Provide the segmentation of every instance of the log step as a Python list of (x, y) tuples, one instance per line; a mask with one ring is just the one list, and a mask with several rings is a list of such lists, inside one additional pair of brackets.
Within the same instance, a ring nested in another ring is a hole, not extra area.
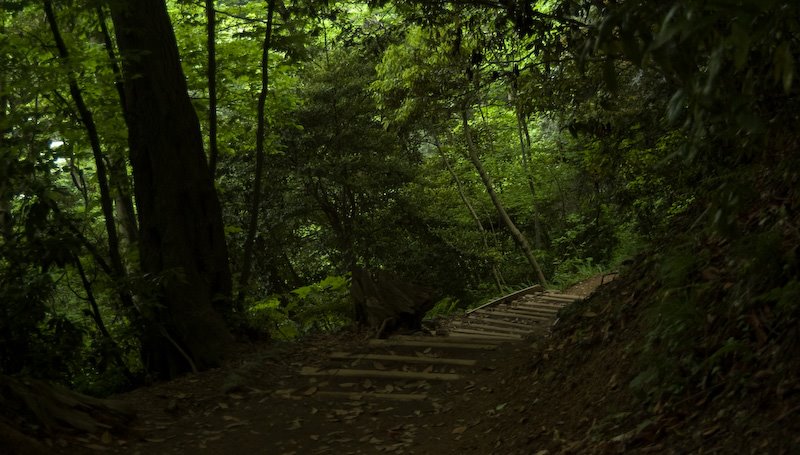
[(505, 307), (494, 310), (480, 310), (475, 312), (474, 314), (503, 317), (512, 319), (537, 320), (541, 319), (535, 315), (532, 315), (520, 312), (514, 313), (516, 312), (507, 311)]
[(545, 312), (532, 310), (528, 310), (521, 308), (514, 308), (507, 311), (518, 314), (530, 316), (530, 318), (539, 321), (548, 321), (552, 320), (556, 317), (557, 313), (553, 312)]
[(497, 349), (498, 344), (490, 342), (481, 343), (459, 342), (435, 342), (395, 339), (390, 338), (388, 339), (373, 339), (369, 340), (369, 344), (375, 346), (400, 346), (449, 349), (463, 349), (486, 350), (493, 350)]
[[(398, 335), (394, 335), (388, 339), (396, 340), (419, 341), (425, 342), (446, 343), (467, 343), (473, 341), (468, 339), (454, 341), (445, 336), (420, 336)], [(475, 343), (481, 344), (485, 344), (490, 343), (485, 340), (474, 340)]]
[(577, 295), (560, 293), (547, 292), (541, 295), (544, 295), (549, 296), (572, 300), (570, 301), (584, 300), (585, 297)]
[(478, 323), (474, 323), (466, 321), (462, 321), (456, 325), (452, 326), (455, 328), (459, 328), (473, 329), (478, 328), (487, 330), (489, 332), (504, 332), (521, 335), (526, 335), (532, 333), (534, 329), (530, 328), (522, 329), (506, 327), (502, 327), (493, 325)]
[(512, 308), (515, 308), (554, 314), (558, 312), (562, 308), (550, 305), (537, 303), (523, 302), (519, 302), (512, 306)]
[(523, 323), (508, 321), (494, 317), (490, 316), (484, 317), (479, 317), (471, 316), (465, 320), (470, 323), (474, 322), (477, 323), (483, 323), (508, 327), (517, 328), (525, 330), (530, 330), (532, 325)]
[(531, 298), (529, 299), (521, 299), (511, 303), (536, 304), (543, 305), (551, 307), (561, 308), (571, 303), (567, 301), (554, 300), (545, 298)]
[(406, 379), (435, 380), (457, 380), (461, 378), (460, 374), (448, 373), (438, 373), (414, 372), (394, 370), (379, 370), (345, 369), (321, 369), (306, 366), (301, 369), (300, 374), (306, 376), (321, 376), (383, 378)]
[(479, 330), (464, 328), (454, 328), (449, 332), (449, 336), (457, 338), (464, 337), (484, 337), (493, 341), (504, 341), (502, 342), (518, 341), (522, 339), (523, 337), (519, 335), (507, 333), (496, 333)]
[(384, 400), (407, 401), (421, 401), (427, 399), (427, 394), (386, 393), (368, 392), (347, 392), (325, 391), (319, 391), (313, 394), (313, 396), (318, 396), (336, 398), (342, 398), (354, 401), (358, 401), (376, 399)]
[(366, 360), (393, 361), (411, 363), (436, 364), (442, 365), (473, 366), (476, 364), (476, 360), (470, 359), (463, 359), (443, 358), (431, 357), (409, 356), (381, 354), (358, 354), (343, 352), (333, 352), (328, 358), (340, 360)]

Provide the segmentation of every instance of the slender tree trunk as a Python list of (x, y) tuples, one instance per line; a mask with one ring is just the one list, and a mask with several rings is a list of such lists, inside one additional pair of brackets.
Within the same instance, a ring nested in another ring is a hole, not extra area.
[[(125, 275), (119, 248), (119, 241), (114, 218), (113, 204), (109, 187), (106, 167), (98, 133), (92, 114), (85, 102), (83, 96), (73, 72), (69, 70), (68, 77), (70, 93), (79, 113), (81, 121), (85, 127), (93, 154), (100, 193), (100, 199), (108, 238), (109, 256), (116, 278), (121, 278)], [(51, 0), (44, 0), (44, 7), (45, 13), (58, 50), (60, 59), (66, 63), (69, 58), (69, 53), (65, 43), (60, 33)]]
[(530, 152), (531, 143), (527, 123), (519, 103), (516, 87), (514, 87), (512, 95), (515, 105), (515, 110), (517, 122), (517, 127), (524, 170), (526, 178), (531, 195), (531, 204), (534, 223), (534, 247), (541, 250), (543, 246), (539, 214), (536, 201), (536, 191), (532, 169), (532, 160)]
[[(443, 161), (448, 172), (454, 181), (459, 195), (463, 203), (468, 210), (480, 233), (484, 246), (486, 252), (490, 250), (487, 238), (487, 233), (483, 225), (468, 198), (464, 190), (460, 179), (451, 166), (446, 154), (437, 141), (436, 147)], [(496, 265), (493, 260), (491, 267), (493, 277), (499, 293), (502, 292), (502, 280)]]
[[(11, 208), (12, 191), (0, 192), (0, 239), (6, 242), (12, 241), (13, 231), (13, 220)], [(9, 102), (9, 98), (7, 90), (7, 81), (5, 71), (0, 71), (0, 150), (6, 146), (6, 135), (8, 131), (7, 125), (7, 121)], [(5, 30), (5, 18), (3, 15), (0, 19), (0, 36), (4, 36)], [(6, 68), (8, 63), (5, 55), (0, 55), (0, 67)], [(0, 7), (3, 6), (4, 2), (0, 2)]]
[(257, 112), (256, 155), (255, 172), (252, 187), (253, 188), (248, 229), (243, 251), (242, 271), (240, 276), (239, 289), (235, 307), (237, 311), (242, 311), (251, 273), (253, 256), (262, 196), (262, 183), (264, 170), (266, 122), (265, 113), (269, 79), (269, 51), (271, 44), (273, 17), (275, 6), (275, 0), (270, 0), (268, 4), (268, 12), (266, 30), (262, 50), (261, 70), (262, 76), (262, 85), (258, 99)]
[(121, 370), (123, 374), (131, 383), (135, 383), (136, 379), (125, 363), (123, 358), (121, 349), (108, 330), (104, 322), (90, 282), (86, 274), (80, 259), (76, 256), (74, 259), (75, 265), (87, 296), (86, 297), (90, 307), (90, 313), (101, 335), (111, 348), (112, 356), (114, 361)]
[(483, 166), (478, 155), (477, 147), (474, 143), (468, 121), (468, 113), (465, 107), (461, 113), (465, 139), (467, 144), (469, 157), (473, 165), (476, 169), (483, 183), (492, 202), (505, 225), (529, 262), (535, 273), (540, 284), (547, 287), (547, 282), (530, 246), (528, 240), (512, 221), (495, 191), (490, 178)]
[[(108, 251), (110, 262), (110, 276), (118, 286), (125, 278), (126, 273), (120, 252), (120, 245), (114, 217), (114, 211), (104, 157), (100, 144), (99, 134), (91, 112), (86, 104), (74, 74), (70, 70), (68, 77), (70, 93), (77, 110), (88, 136), (94, 159), (100, 193), (101, 206), (104, 218), (108, 241)], [(60, 32), (53, 8), (51, 0), (44, 0), (44, 7), (45, 13), (58, 50), (60, 59), (66, 62), (69, 58), (69, 52)], [(126, 289), (118, 288), (118, 296), (129, 316), (133, 319), (137, 318), (136, 309), (131, 295)], [(118, 350), (114, 354), (117, 361), (125, 374), (132, 381), (133, 377), (125, 364)], [(96, 318), (100, 318), (99, 311), (95, 303), (94, 307)], [(82, 266), (78, 263), (79, 270), (82, 274)], [(104, 335), (111, 339), (106, 330)], [(89, 293), (89, 298), (93, 299), (93, 295)], [(87, 293), (92, 290), (87, 287)], [(101, 330), (105, 330), (104, 325)]]
[(207, 29), (207, 78), (209, 97), (209, 111), (208, 115), (209, 127), (209, 169), (212, 181), (216, 178), (216, 173), (218, 158), (217, 129), (217, 86), (216, 75), (217, 71), (216, 52), (216, 17), (215, 4), (214, 0), (206, 0), (205, 5), (206, 9)]
[(142, 340), (143, 363), (151, 371), (170, 377), (195, 367), (202, 369), (218, 365), (226, 353), (232, 339), (220, 312), (230, 311), (231, 281), (220, 206), (210, 175), (204, 152), (199, 120), (189, 98), (185, 78), (180, 63), (177, 45), (164, 0), (109, 1), (118, 46), (122, 57), (130, 151), (139, 221), (139, 246), (141, 271), (152, 278), (152, 291), (159, 306), (148, 306)]
[[(110, 183), (114, 193), (116, 214), (119, 222), (122, 236), (131, 245), (137, 242), (138, 236), (138, 228), (133, 201), (133, 194), (127, 169), (127, 162), (123, 154), (117, 153), (110, 158)], [(97, 5), (96, 10), (101, 33), (103, 37), (104, 45), (115, 81), (114, 85), (120, 102), (123, 117), (127, 118), (127, 109), (122, 72), (118, 64), (113, 42), (107, 26), (105, 14), (102, 5)]]

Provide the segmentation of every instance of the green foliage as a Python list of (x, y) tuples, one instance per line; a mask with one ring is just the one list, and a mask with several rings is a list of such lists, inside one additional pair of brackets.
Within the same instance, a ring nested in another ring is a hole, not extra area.
[(434, 319), (438, 317), (447, 317), (461, 310), (460, 302), (458, 300), (448, 297), (447, 297), (437, 302), (425, 315), (425, 319)]
[(604, 272), (606, 268), (602, 266), (595, 264), (593, 258), (590, 257), (586, 258), (572, 258), (555, 263), (555, 269), (551, 283), (557, 287), (562, 289)]
[[(348, 3), (278, 2), (269, 71), (267, 170), (251, 293), (257, 296), (246, 312), (247, 324), (282, 339), (342, 328), (352, 320), (345, 275), (354, 264), (385, 268), (417, 282), (439, 288), (445, 296), (427, 316), (445, 315), (530, 280), (530, 271), (498, 216), (470, 159), (459, 116), (465, 111), (481, 160), (514, 223), (534, 242), (548, 278), (561, 287), (608, 269), (648, 245), (662, 246), (648, 279), (665, 290), (652, 298), (641, 373), (631, 386), (652, 399), (724, 379), (738, 362), (760, 361), (752, 353), (798, 319), (797, 188), (798, 3), (778, 0), (733, 2), (603, 2), (565, 1), (488, 3), (372, 2), (374, 8)], [(140, 329), (118, 302), (120, 289), (132, 290), (145, 313), (153, 311), (147, 291), (161, 280), (182, 279), (179, 269), (156, 276), (140, 276), (135, 240), (122, 239), (128, 280), (116, 283), (104, 269), (108, 247), (98, 201), (97, 177), (86, 135), (68, 97), (67, 74), (73, 74), (95, 116), (106, 157), (121, 172), (112, 186), (117, 205), (129, 185), (125, 120), (93, 6), (67, 2), (55, 5), (72, 58), (59, 64), (38, 2), (13, 2), (0, 13), (0, 274), (0, 372), (26, 371), (71, 382), (82, 389), (108, 392), (124, 384), (115, 351), (133, 371), (141, 367), (137, 354)], [(221, 154), (217, 181), (234, 272), (239, 270), (252, 182), (256, 106), (266, 1), (217, 2), (218, 117)], [(203, 3), (170, 1), (169, 6), (192, 99), (205, 131), (208, 111)], [(90, 287), (112, 339), (100, 335), (74, 262), (86, 264)]]
[(341, 276), (329, 276), (322, 281), (296, 289), (287, 294), (272, 296), (265, 300), (253, 304), (248, 308), (249, 322), (256, 330), (268, 330), (274, 339), (292, 339), (316, 332), (334, 332), (352, 323), (352, 307), (350, 303), (349, 278)]

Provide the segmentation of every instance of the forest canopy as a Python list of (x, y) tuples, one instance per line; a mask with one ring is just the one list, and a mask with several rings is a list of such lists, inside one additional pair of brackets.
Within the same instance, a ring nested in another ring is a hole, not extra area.
[[(534, 283), (560, 288), (645, 252), (657, 282), (691, 308), (654, 323), (653, 335), (679, 338), (714, 321), (715, 342), (760, 339), (797, 319), (798, 172), (800, 4), (777, 0), (635, 2), (620, 0), (485, 1), (145, 0), (138, 1), (0, 0), (0, 373), (50, 378), (91, 393), (106, 394), (144, 381), (219, 365), (233, 340), (254, 337), (291, 338), (368, 321), (352, 305), (349, 284), (355, 270), (384, 271), (436, 292), (431, 315), (474, 306), (486, 299)], [(763, 315), (761, 324), (742, 322), (747, 314)]]

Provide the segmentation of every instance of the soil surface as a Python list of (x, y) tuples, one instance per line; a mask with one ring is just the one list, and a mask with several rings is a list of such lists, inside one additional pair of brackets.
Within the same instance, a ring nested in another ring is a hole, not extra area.
[[(70, 437), (45, 441), (55, 452), (72, 454), (96, 451), (131, 454), (207, 453), (212, 454), (262, 453), (267, 454), (504, 454), (603, 453), (726, 453), (740, 446), (758, 447), (752, 438), (766, 437), (765, 451), (741, 450), (747, 453), (790, 453), (800, 446), (800, 437), (790, 429), (776, 446), (773, 435), (756, 432), (746, 439), (699, 413), (680, 422), (672, 415), (643, 419), (628, 388), (641, 335), (635, 320), (605, 317), (625, 304), (626, 290), (611, 275), (593, 277), (568, 289), (563, 293), (595, 297), (563, 309), (550, 332), (517, 342), (502, 343), (497, 349), (442, 354), (476, 360), (475, 365), (435, 369), (443, 374), (458, 374), (458, 379), (443, 381), (336, 378), (343, 397), (323, 396), (319, 391), (332, 388), (325, 378), (299, 374), (304, 369), (329, 367), (331, 352), (362, 352), (370, 336), (356, 332), (317, 336), (298, 342), (246, 346), (226, 367), (189, 376), (117, 396), (136, 410), (138, 417), (128, 433)], [(406, 393), (409, 402), (371, 397), (363, 391)], [(411, 347), (392, 350), (392, 355), (429, 355)], [(380, 361), (370, 367), (380, 369)]]

